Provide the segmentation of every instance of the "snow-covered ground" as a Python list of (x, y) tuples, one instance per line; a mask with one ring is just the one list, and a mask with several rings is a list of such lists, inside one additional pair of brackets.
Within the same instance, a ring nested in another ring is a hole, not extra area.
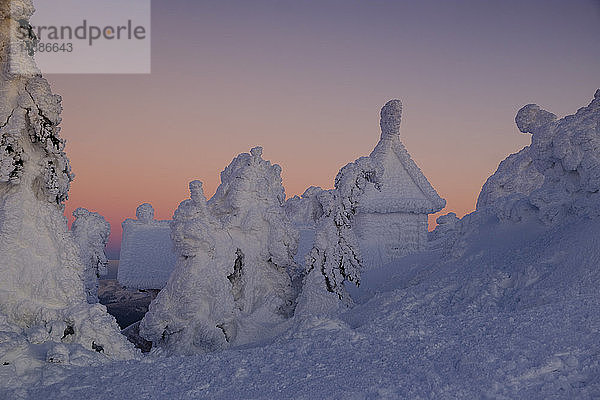
[(438, 250), (404, 258), (381, 269), (365, 272), (360, 289), (349, 290), (358, 304), (338, 319), (313, 319), (270, 342), (197, 356), (163, 358), (149, 355), (144, 361), (119, 362), (98, 367), (71, 368), (49, 365), (39, 386), (22, 390), (22, 395), (36, 399), (84, 398), (89, 399), (121, 398), (126, 399), (318, 399), (481, 398), (592, 399), (600, 397), (600, 298), (597, 288), (600, 280), (600, 220), (577, 220), (559, 227), (548, 228), (538, 223), (504, 223), (492, 221), (471, 239), (463, 255), (450, 261)]

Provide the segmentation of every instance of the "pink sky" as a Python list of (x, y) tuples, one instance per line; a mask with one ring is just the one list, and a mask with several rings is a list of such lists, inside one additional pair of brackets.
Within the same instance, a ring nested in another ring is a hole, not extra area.
[(133, 216), (139, 203), (152, 202), (158, 218), (169, 219), (180, 201), (188, 197), (187, 182), (195, 178), (203, 181), (210, 196), (219, 184), (219, 174), (235, 155), (259, 144), (265, 148), (263, 157), (281, 165), (287, 196), (301, 194), (310, 184), (330, 188), (340, 167), (362, 155), (368, 155), (379, 138), (378, 114), (381, 106), (390, 98), (400, 98), (404, 104), (401, 137), (412, 156), (448, 205), (443, 213), (453, 211), (462, 216), (473, 209), (481, 186), (503, 158), (529, 144), (529, 137), (518, 132), (513, 119), (520, 106), (534, 102), (562, 117), (589, 103), (600, 83), (600, 4), (593, 1), (509, 1), (496, 4), (477, 2), (336, 2), (205, 2), (153, 0), (151, 75), (48, 75), (55, 92), (63, 96), (63, 134), (76, 176), (66, 208), (67, 216), (78, 206), (102, 213), (112, 225), (109, 256), (118, 256), (122, 219)]

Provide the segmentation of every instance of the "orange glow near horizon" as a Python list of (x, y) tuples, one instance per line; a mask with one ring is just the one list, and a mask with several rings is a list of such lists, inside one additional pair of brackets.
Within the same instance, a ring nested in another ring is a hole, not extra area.
[[(127, 119), (126, 110), (113, 110), (115, 117), (100, 123), (92, 100), (85, 109), (78, 109), (69, 96), (64, 95), (63, 134), (68, 140), (67, 150), (76, 176), (65, 211), (69, 219), (75, 207), (84, 207), (102, 214), (110, 222), (112, 230), (108, 250), (114, 258), (120, 246), (122, 221), (126, 218), (134, 218), (136, 206), (144, 202), (152, 203), (157, 219), (170, 219), (179, 203), (188, 197), (188, 182), (195, 179), (203, 180), (207, 197), (211, 197), (220, 182), (220, 173), (238, 153), (247, 151), (256, 144), (264, 147), (263, 157), (282, 166), (282, 177), (287, 196), (300, 195), (311, 185), (330, 188), (339, 169), (360, 156), (369, 154), (379, 138), (378, 111), (384, 101), (363, 111), (364, 116), (354, 113), (351, 122), (341, 113), (317, 122), (324, 125), (320, 130), (314, 121), (298, 121), (285, 135), (281, 133), (281, 121), (252, 128), (246, 118), (230, 118), (225, 129), (219, 121), (226, 118), (227, 109), (213, 109), (214, 115), (195, 126), (197, 134), (184, 131), (187, 121), (172, 126), (170, 121)], [(447, 200), (447, 207), (440, 213), (430, 216), (430, 229), (434, 227), (436, 216), (452, 211), (461, 216), (473, 210), (481, 185), (505, 155), (518, 150), (530, 140), (526, 135), (515, 134), (512, 141), (496, 146), (493, 154), (488, 157), (471, 153), (469, 148), (439, 133), (449, 128), (444, 121), (438, 122), (412, 115), (410, 102), (406, 102), (401, 136), (410, 153), (441, 196)], [(257, 134), (238, 133), (250, 129)], [(262, 112), (263, 118), (268, 119), (267, 112)], [(319, 135), (321, 129), (328, 132)]]
[(153, 204), (157, 218), (169, 219), (180, 202), (188, 197), (188, 181), (201, 179), (209, 198), (220, 182), (219, 174), (236, 155), (258, 145), (264, 146), (264, 158), (281, 165), (287, 197), (301, 193), (311, 185), (330, 188), (339, 168), (361, 156), (368, 155), (379, 139), (379, 109), (391, 98), (400, 98), (404, 105), (401, 137), (407, 149), (439, 194), (448, 201), (444, 213), (455, 211), (459, 217), (473, 210), (482, 184), (506, 156), (529, 144), (530, 136), (519, 133), (513, 121), (517, 110), (525, 104), (536, 103), (562, 117), (589, 103), (600, 82), (600, 26), (596, 6), (590, 2), (476, 2), (340, 2), (333, 0), (314, 2), (209, 2), (182, 0), (152, 1), (152, 73), (148, 75), (48, 75), (53, 91), (63, 97), (62, 134), (68, 141), (66, 149), (76, 176), (65, 211), (69, 217), (75, 207), (84, 207), (104, 215), (112, 225), (108, 255), (116, 257), (120, 244), (121, 224), (143, 201)]

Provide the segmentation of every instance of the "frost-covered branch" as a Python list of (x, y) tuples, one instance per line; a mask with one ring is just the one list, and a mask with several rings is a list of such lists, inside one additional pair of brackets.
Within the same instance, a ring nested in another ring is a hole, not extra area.
[(352, 228), (360, 197), (364, 192), (366, 185), (373, 184), (378, 189), (381, 172), (381, 166), (369, 157), (362, 157), (342, 168), (336, 177), (335, 184), (335, 189), (321, 192), (318, 197), (321, 204), (323, 213), (317, 222), (315, 241), (314, 247), (307, 256), (307, 274), (316, 268), (320, 270), (325, 279), (327, 290), (337, 294), (341, 300), (345, 296), (344, 283), (348, 281), (360, 285), (360, 273), (362, 261), (357, 237)]

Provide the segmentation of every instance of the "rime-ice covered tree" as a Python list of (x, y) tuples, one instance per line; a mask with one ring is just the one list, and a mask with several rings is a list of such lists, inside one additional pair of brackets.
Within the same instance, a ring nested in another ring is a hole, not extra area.
[(531, 154), (534, 166), (544, 177), (543, 184), (529, 195), (530, 203), (539, 210), (539, 216), (544, 222), (551, 223), (560, 221), (570, 216), (587, 217), (595, 217), (600, 215), (600, 88), (595, 93), (594, 98), (588, 106), (580, 108), (575, 114), (559, 119), (553, 114), (534, 104), (527, 105), (517, 112), (516, 123), (521, 132), (532, 134)]
[(531, 155), (530, 146), (527, 146), (517, 153), (511, 155), (501, 162), (496, 171), (485, 183), (479, 195), (477, 203), (477, 209), (481, 209), (485, 207), (492, 206), (500, 199), (511, 197), (526, 197), (533, 191), (539, 188), (543, 182), (543, 175), (536, 170)]
[(480, 193), (476, 211), (459, 220), (455, 215), (443, 216), (438, 219), (438, 225), (430, 237), (452, 257), (462, 256), (467, 244), (466, 239), (491, 220), (515, 222), (525, 220), (537, 221), (550, 225), (558, 224), (573, 218), (595, 218), (600, 216), (600, 88), (589, 105), (581, 108), (575, 114), (559, 119), (553, 114), (534, 104), (523, 106), (514, 119), (520, 132), (532, 134), (531, 145), (508, 157), (500, 163), (496, 172), (488, 178)]
[[(63, 205), (73, 176), (64, 149), (65, 142), (59, 135), (61, 96), (52, 94), (49, 84), (37, 70), (33, 58), (21, 49), (22, 42), (33, 38), (21, 38), (13, 33), (33, 14), (32, 0), (15, 0), (0, 2), (0, 126), (0, 255), (0, 363), (17, 373), (45, 361), (85, 363), (87, 359), (130, 358), (135, 356), (131, 345), (124, 340), (115, 321), (101, 304), (88, 304), (84, 287), (85, 262), (82, 258), (77, 244), (68, 230)], [(47, 360), (40, 359), (39, 349), (48, 349)], [(34, 351), (32, 345), (45, 343)]]
[(77, 208), (73, 213), (75, 219), (72, 225), (71, 230), (74, 238), (80, 249), (81, 255), (85, 263), (84, 278), (84, 285), (88, 303), (92, 304), (98, 302), (98, 278), (107, 274), (107, 268), (108, 260), (105, 253), (105, 249), (110, 233), (110, 225), (103, 216), (95, 212), (91, 212), (84, 208)]
[[(178, 258), (175, 268), (165, 286), (151, 304), (149, 310), (140, 324), (140, 335), (167, 353), (188, 354), (214, 350), (225, 346), (227, 342), (224, 332), (219, 326), (227, 326), (234, 318), (234, 305), (231, 282), (226, 277), (232, 274), (236, 256), (226, 237), (225, 232), (219, 230), (218, 221), (209, 214), (201, 183), (193, 180), (190, 184), (191, 198), (182, 202), (174, 214), (172, 225), (172, 236)], [(231, 253), (227, 260), (217, 260), (217, 252), (221, 254), (219, 245), (225, 246)]]
[(239, 154), (221, 174), (221, 183), (213, 197), (207, 203), (200, 181), (190, 182), (190, 199), (183, 201), (175, 212), (172, 224), (172, 237), (179, 257), (176, 266), (165, 287), (151, 304), (148, 312), (140, 324), (140, 335), (168, 353), (183, 354), (200, 353), (256, 340), (271, 333), (273, 327), (292, 314), (295, 296), (288, 272), (295, 265), (293, 259), (297, 244), (297, 233), (292, 227), (283, 209), (285, 194), (281, 184), (280, 167), (262, 159), (262, 148), (256, 146), (251, 152)]
[(478, 199), (477, 210), (491, 212), (502, 219), (520, 219), (527, 215), (536, 216), (546, 223), (558, 222), (569, 216), (600, 216), (600, 135), (600, 90), (597, 90), (591, 104), (578, 110), (576, 114), (559, 119), (553, 114), (532, 103), (522, 107), (516, 115), (515, 121), (520, 131), (532, 134), (532, 144), (501, 162), (497, 170), (487, 181), (483, 187)]
[(337, 295), (337, 299), (348, 301), (347, 295), (344, 286), (345, 282), (352, 282), (359, 286), (361, 265), (362, 261), (357, 237), (352, 228), (360, 197), (364, 192), (366, 185), (373, 185), (378, 188), (381, 175), (381, 165), (368, 157), (362, 157), (342, 168), (335, 179), (335, 189), (321, 192), (318, 196), (323, 213), (317, 221), (314, 246), (305, 259), (307, 264), (305, 283), (298, 304), (297, 313), (307, 315), (325, 312), (336, 305), (335, 298), (324, 291)]
[(323, 213), (322, 206), (318, 198), (318, 197), (323, 191), (323, 189), (319, 187), (311, 186), (300, 196), (295, 196), (287, 200), (286, 201), (284, 206), (287, 214), (293, 224), (297, 226), (313, 226)]

